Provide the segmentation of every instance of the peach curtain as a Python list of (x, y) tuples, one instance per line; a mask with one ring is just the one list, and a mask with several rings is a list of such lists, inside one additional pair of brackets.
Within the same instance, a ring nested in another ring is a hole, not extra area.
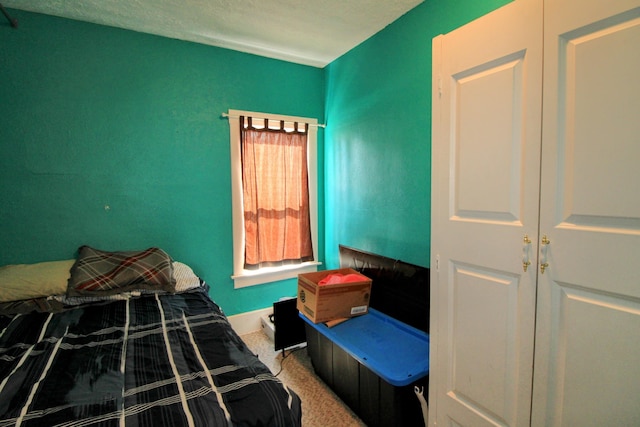
[[(240, 117), (241, 133), (242, 170), (245, 235), (245, 268), (249, 269), (298, 263), (313, 260), (310, 225), (307, 165), (307, 140), (308, 124), (295, 123), (294, 130), (287, 131), (283, 121), (277, 129), (269, 128), (269, 123), (265, 120)], [(253, 126), (257, 122), (262, 126)]]

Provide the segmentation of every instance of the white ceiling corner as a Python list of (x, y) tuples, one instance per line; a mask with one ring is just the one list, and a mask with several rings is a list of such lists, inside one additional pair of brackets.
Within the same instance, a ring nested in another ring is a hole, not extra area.
[(323, 67), (376, 33), (422, 2), (424, 0), (46, 0), (0, 0), (4, 7), (46, 14), (121, 28), (220, 47), (317, 67)]

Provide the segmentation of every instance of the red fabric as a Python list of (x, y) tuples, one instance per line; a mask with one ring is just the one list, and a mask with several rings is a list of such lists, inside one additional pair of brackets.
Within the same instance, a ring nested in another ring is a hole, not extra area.
[(366, 277), (359, 274), (346, 274), (346, 275), (338, 273), (333, 273), (335, 274), (330, 274), (318, 282), (319, 286), (331, 284), (347, 283), (358, 282), (367, 280)]

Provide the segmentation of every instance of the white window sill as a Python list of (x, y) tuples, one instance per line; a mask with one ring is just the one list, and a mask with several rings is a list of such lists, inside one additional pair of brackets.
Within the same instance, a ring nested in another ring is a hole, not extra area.
[(234, 288), (237, 289), (271, 282), (295, 278), (300, 274), (318, 271), (317, 270), (318, 266), (323, 263), (318, 262), (308, 262), (299, 265), (291, 266), (267, 268), (263, 268), (257, 271), (244, 270), (241, 274), (230, 276), (234, 281)]

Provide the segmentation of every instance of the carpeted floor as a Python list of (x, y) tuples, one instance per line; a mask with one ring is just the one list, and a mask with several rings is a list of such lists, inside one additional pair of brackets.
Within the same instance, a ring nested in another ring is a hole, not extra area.
[(367, 427), (315, 374), (305, 347), (291, 352), (287, 350), (284, 360), (281, 351), (275, 352), (272, 341), (261, 331), (240, 336), (247, 345), (274, 374), (279, 373), (278, 378), (296, 392), (301, 397), (303, 414), (302, 421), (302, 427)]

